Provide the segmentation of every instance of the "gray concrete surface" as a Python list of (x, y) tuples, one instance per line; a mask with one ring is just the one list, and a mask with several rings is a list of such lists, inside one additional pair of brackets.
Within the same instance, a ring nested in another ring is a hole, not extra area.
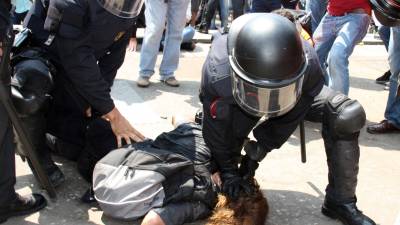
[[(266, 225), (339, 225), (339, 222), (325, 217), (319, 211), (324, 198), (324, 190), (327, 183), (327, 169), (323, 143), (321, 137), (319, 124), (306, 123), (308, 163), (304, 164), (300, 162), (298, 131), (297, 130), (283, 147), (269, 154), (258, 169), (256, 176), (269, 202), (271, 209)], [(199, 107), (198, 92), (202, 64), (209, 48), (209, 44), (199, 44), (194, 52), (185, 52), (181, 54), (180, 65), (176, 74), (181, 83), (181, 87), (177, 88), (168, 87), (158, 81), (156, 75), (152, 80), (152, 85), (146, 89), (139, 88), (134, 84), (137, 74), (139, 53), (128, 53), (124, 64), (118, 74), (113, 90), (113, 96), (118, 105), (136, 127), (149, 137), (154, 137), (160, 133), (171, 129), (168, 118), (177, 113), (193, 114)], [(400, 134), (374, 135), (366, 133), (364, 128), (360, 136), (361, 157), (360, 162), (360, 171), (357, 192), (359, 208), (381, 225), (400, 225)], [(49, 205), (42, 211), (29, 216), (10, 219), (5, 225), (62, 224), (80, 225), (103, 224), (137, 224), (137, 222), (121, 222), (105, 217), (96, 205), (85, 205), (78, 200), (89, 185), (77, 174), (75, 163), (56, 157), (57, 163), (65, 173), (67, 180), (64, 185), (57, 189), (59, 198), (55, 201), (49, 201)], [(388, 92), (383, 90), (383, 86), (374, 83), (374, 79), (388, 69), (386, 53), (382, 45), (361, 45), (356, 47), (350, 62), (351, 84), (350, 96), (360, 101), (366, 109), (368, 123), (382, 120)], [(17, 158), (17, 181), (16, 188), (20, 194), (41, 191), (28, 166)], [(204, 221), (198, 221), (196, 225), (204, 224)]]

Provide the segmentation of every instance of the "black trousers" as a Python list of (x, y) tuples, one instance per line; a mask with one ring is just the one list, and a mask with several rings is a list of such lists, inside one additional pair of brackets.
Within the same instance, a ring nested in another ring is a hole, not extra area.
[(13, 137), (13, 131), (9, 117), (3, 104), (0, 101), (0, 194), (0, 206), (6, 205), (15, 198), (15, 192), (14, 185), (16, 181), (15, 172), (15, 157)]

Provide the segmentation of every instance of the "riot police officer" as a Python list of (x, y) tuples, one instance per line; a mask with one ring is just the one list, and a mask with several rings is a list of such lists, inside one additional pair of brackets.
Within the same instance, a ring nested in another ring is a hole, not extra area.
[[(234, 21), (228, 35), (222, 35), (215, 38), (203, 68), (200, 98), (203, 104), (203, 135), (207, 144), (210, 148), (220, 170), (223, 183), (222, 189), (229, 197), (236, 198), (239, 192), (252, 192), (251, 180), (260, 162), (271, 150), (282, 147), (304, 117), (323, 122), (322, 135), (324, 139), (329, 171), (329, 183), (326, 189), (326, 196), (321, 212), (328, 217), (340, 219), (344, 224), (357, 225), (371, 225), (375, 223), (357, 209), (355, 192), (357, 181), (359, 154), (358, 135), (365, 122), (365, 112), (360, 104), (344, 95), (336, 92), (323, 85), (323, 75), (315, 52), (307, 42), (301, 39), (295, 25), (284, 17), (274, 14), (258, 13), (241, 16)], [(245, 140), (252, 130), (256, 141), (249, 141), (244, 147), (246, 154), (240, 161), (240, 153)]]
[[(101, 117), (109, 121), (120, 146), (122, 139), (129, 143), (131, 139), (138, 141), (143, 140), (144, 136), (139, 132), (135, 130), (115, 106), (109, 93), (118, 69), (122, 65), (125, 55), (125, 49), (129, 40), (131, 28), (134, 22), (134, 18), (139, 14), (143, 0), (73, 0), (69, 1), (57, 0), (36, 1), (28, 14), (24, 24), (33, 33), (31, 46), (41, 48), (28, 56), (32, 59), (32, 55), (52, 64), (56, 71), (53, 76), (55, 86), (47, 94), (51, 95), (50, 109), (43, 112), (33, 114), (29, 116), (43, 122), (30, 122), (30, 126), (34, 126), (30, 130), (42, 130), (42, 134), (31, 134), (42, 137), (35, 145), (44, 166), (53, 184), (58, 185), (64, 180), (64, 176), (50, 157), (49, 150), (44, 143), (44, 132), (51, 133), (50, 145), (52, 149), (71, 159), (76, 159), (84, 145), (86, 124), (87, 120), (92, 117)], [(20, 76), (29, 76), (29, 74), (23, 74)]]
[[(1, 99), (0, 104), (0, 194), (0, 223), (5, 222), (10, 217), (18, 215), (26, 215), (38, 211), (46, 206), (46, 200), (41, 194), (33, 194), (26, 196), (21, 196), (16, 193), (14, 188), (15, 180), (15, 156), (13, 138), (13, 131), (11, 123), (3, 102), (4, 99)], [(2, 71), (0, 71), (0, 85), (7, 89), (8, 94), (10, 94), (10, 75), (8, 70), (9, 56), (7, 55), (3, 55), (3, 49), (8, 41), (9, 45), (12, 33), (10, 15), (11, 5), (10, 0), (2, 0), (0, 3), (0, 64), (4, 66)]]

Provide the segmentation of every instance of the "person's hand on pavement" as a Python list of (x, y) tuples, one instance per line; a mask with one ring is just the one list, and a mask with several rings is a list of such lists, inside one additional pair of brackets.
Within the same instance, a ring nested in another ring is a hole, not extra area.
[(146, 138), (141, 133), (131, 126), (131, 125), (127, 119), (120, 113), (116, 107), (112, 110), (112, 111), (104, 115), (103, 114), (103, 118), (109, 121), (111, 125), (112, 130), (117, 139), (118, 148), (119, 147), (121, 147), (122, 139), (124, 139), (127, 144), (131, 144), (131, 139), (137, 142), (143, 141)]

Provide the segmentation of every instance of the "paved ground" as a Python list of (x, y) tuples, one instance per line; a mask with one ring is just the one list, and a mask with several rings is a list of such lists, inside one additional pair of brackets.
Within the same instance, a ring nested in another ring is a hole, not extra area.
[[(324, 189), (327, 182), (327, 169), (323, 144), (320, 134), (320, 125), (311, 123), (306, 123), (308, 163), (304, 164), (300, 163), (299, 142), (297, 131), (281, 149), (272, 151), (261, 164), (256, 176), (269, 202), (271, 209), (267, 225), (337, 225), (341, 223), (324, 217), (319, 211), (324, 197)], [(181, 81), (181, 87), (177, 88), (166, 87), (154, 77), (152, 85), (146, 89), (137, 88), (133, 81), (137, 75), (139, 53), (129, 53), (113, 87), (113, 95), (118, 105), (130, 119), (134, 125), (150, 138), (172, 128), (167, 119), (176, 113), (194, 113), (200, 105), (197, 97), (202, 64), (209, 48), (209, 44), (199, 44), (194, 53), (182, 52), (177, 78)], [(371, 135), (365, 132), (365, 127), (360, 136), (361, 155), (359, 180), (357, 190), (359, 207), (379, 224), (384, 225), (400, 224), (400, 134), (384, 135)], [(58, 163), (66, 175), (67, 183), (58, 189), (58, 200), (49, 202), (47, 209), (30, 216), (10, 219), (6, 225), (61, 224), (87, 225), (94, 224), (129, 224), (125, 222), (116, 221), (103, 216), (101, 210), (94, 205), (84, 205), (78, 199), (89, 185), (78, 174), (73, 163), (56, 157)], [(380, 45), (361, 45), (356, 47), (350, 62), (351, 84), (350, 96), (360, 101), (366, 108), (368, 123), (382, 120), (388, 92), (383, 90), (383, 87), (374, 83), (374, 79), (388, 69), (384, 47)], [(17, 190), (21, 193), (40, 191), (27, 165), (18, 159), (17, 164)], [(205, 224), (201, 221), (195, 224)]]

